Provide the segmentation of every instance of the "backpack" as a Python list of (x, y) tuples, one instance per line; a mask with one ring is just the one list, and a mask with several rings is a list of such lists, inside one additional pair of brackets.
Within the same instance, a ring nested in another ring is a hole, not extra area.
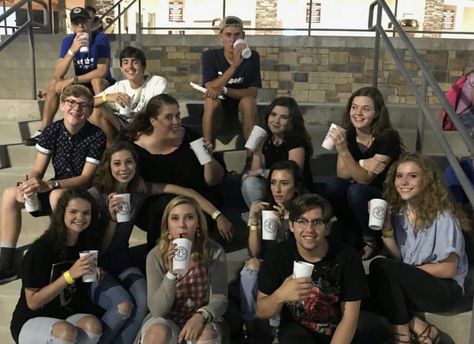
[[(469, 73), (458, 78), (447, 92), (445, 92), (445, 96), (448, 101), (454, 109), (456, 109), (462, 90), (463, 86), (465, 83), (469, 74)], [(452, 131), (456, 130), (454, 124), (444, 108), (443, 108), (441, 113), (442, 123), (442, 129), (446, 131)]]

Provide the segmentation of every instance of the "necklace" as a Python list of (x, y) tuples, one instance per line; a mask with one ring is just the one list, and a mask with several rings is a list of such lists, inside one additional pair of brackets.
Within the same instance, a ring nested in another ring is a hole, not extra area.
[(372, 136), (371, 136), (366, 140), (362, 140), (361, 138), (357, 137), (356, 138), (357, 143), (358, 143), (366, 147), (369, 147), (372, 143), (374, 141), (374, 137)]

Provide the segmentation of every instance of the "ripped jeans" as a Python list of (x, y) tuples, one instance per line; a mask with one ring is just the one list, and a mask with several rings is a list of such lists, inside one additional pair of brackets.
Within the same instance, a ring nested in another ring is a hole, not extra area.
[[(117, 281), (112, 275), (107, 274), (101, 282), (93, 282), (91, 288), (92, 299), (94, 303), (98, 305), (106, 311), (102, 318), (103, 328), (103, 334), (99, 343), (133, 343), (134, 339), (140, 328), (141, 324), (147, 313), (147, 295), (145, 278), (138, 268), (131, 267), (120, 273)], [(124, 303), (129, 306), (131, 312), (118, 311)]]

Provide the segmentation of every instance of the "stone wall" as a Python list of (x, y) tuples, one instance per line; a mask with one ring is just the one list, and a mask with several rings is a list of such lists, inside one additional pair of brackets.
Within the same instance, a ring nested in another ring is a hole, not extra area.
[[(353, 91), (365, 85), (370, 85), (372, 79), (374, 38), (367, 37), (247, 36), (248, 45), (260, 52), (263, 89), (259, 91), (259, 101), (270, 101), (277, 95), (291, 95), (300, 102), (317, 103), (344, 103)], [(140, 43), (136, 43), (134, 35), (110, 35), (113, 59), (112, 63), (114, 76), (120, 77), (118, 56), (121, 47), (132, 44), (143, 48), (148, 58), (148, 70), (156, 74), (162, 75), (168, 79), (171, 92), (181, 99), (201, 99), (201, 95), (189, 87), (189, 81), (201, 82), (201, 53), (206, 49), (221, 46), (216, 36), (144, 35)], [(466, 71), (474, 68), (474, 41), (468, 40), (422, 38), (412, 38), (412, 42), (428, 63), (435, 77), (445, 91), (455, 79)], [(30, 61), (26, 36), (21, 38), (1, 52), (0, 69), (9, 73), (0, 73), (0, 84), (10, 86), (0, 88), (0, 98), (29, 98), (31, 94), (31, 73), (29, 69)], [(379, 67), (379, 86), (391, 104), (414, 104), (415, 99), (397, 68), (392, 58), (386, 50), (382, 49)], [(45, 90), (54, 72), (54, 67), (63, 35), (35, 35), (38, 89)], [(398, 37), (390, 38), (395, 47), (401, 54), (416, 84), (421, 85), (422, 81), (420, 72), (409, 53), (402, 46)], [(429, 88), (428, 93), (431, 105), (437, 103)]]
[[(260, 53), (263, 88), (259, 93), (260, 100), (269, 101), (278, 95), (291, 95), (300, 102), (317, 103), (344, 103), (352, 92), (361, 87), (371, 84), (373, 67), (373, 38), (363, 37), (311, 37), (253, 36), (248, 38), (249, 45)], [(200, 82), (201, 78), (200, 54), (207, 48), (220, 47), (217, 39), (210, 36), (144, 36), (142, 45), (149, 59), (148, 70), (167, 78), (172, 91), (178, 97), (190, 99), (200, 99), (200, 95), (189, 87), (189, 81)], [(464, 72), (474, 66), (474, 57), (471, 52), (474, 46), (470, 41), (462, 40), (415, 38), (413, 42), (419, 53), (425, 58), (442, 89), (446, 90), (454, 80)], [(379, 66), (379, 86), (387, 98), (389, 103), (402, 104), (415, 104), (415, 98), (407, 86), (394, 61), (386, 49), (382, 49)], [(398, 38), (392, 38), (393, 43), (402, 57), (416, 84), (421, 86), (422, 78), (419, 69), (408, 51), (402, 47)], [(428, 95), (430, 104), (438, 103), (429, 88)]]

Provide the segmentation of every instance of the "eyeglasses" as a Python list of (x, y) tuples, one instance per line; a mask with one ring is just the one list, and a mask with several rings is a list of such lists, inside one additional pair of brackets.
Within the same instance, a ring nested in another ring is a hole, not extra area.
[(77, 102), (76, 100), (70, 99), (66, 99), (65, 102), (71, 109), (77, 106), (80, 111), (91, 108), (91, 104), (90, 103), (82, 102)]
[(297, 226), (301, 228), (307, 228), (308, 226), (308, 224), (310, 224), (312, 229), (321, 229), (327, 222), (321, 219), (308, 220), (304, 218), (298, 218), (293, 221)]

